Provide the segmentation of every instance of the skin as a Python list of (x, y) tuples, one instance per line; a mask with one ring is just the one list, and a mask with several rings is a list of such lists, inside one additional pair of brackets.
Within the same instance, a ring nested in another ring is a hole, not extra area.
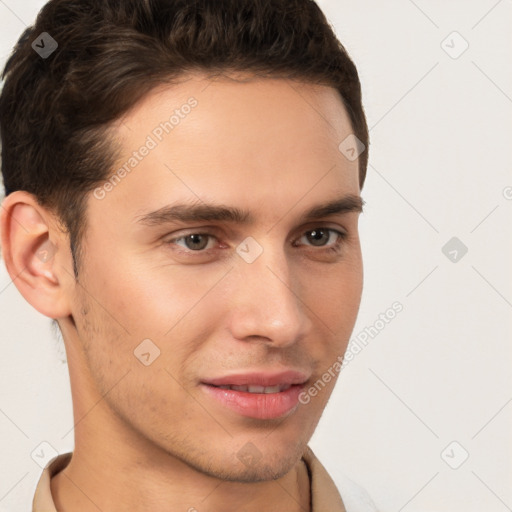
[[(310, 386), (344, 353), (356, 320), (364, 281), (358, 227), (359, 212), (339, 214), (304, 223), (299, 216), (314, 205), (348, 194), (359, 196), (358, 161), (347, 160), (337, 147), (353, 131), (338, 93), (331, 87), (301, 84), (282, 79), (252, 78), (243, 82), (194, 74), (179, 84), (157, 88), (112, 127), (112, 135), (123, 144), (119, 167), (140, 147), (155, 127), (193, 96), (199, 104), (101, 201), (90, 194), (87, 205), (87, 229), (78, 284), (74, 279), (68, 237), (55, 216), (26, 192), (14, 192), (4, 200), (1, 211), (2, 243), (6, 267), (23, 297), (42, 314), (58, 320), (63, 333), (69, 367), (73, 402), (75, 450), (70, 464), (50, 481), (58, 511), (143, 511), (195, 510), (200, 511), (310, 511), (309, 477), (301, 456), (315, 429), (335, 383), (334, 378), (309, 403), (276, 420), (257, 420), (239, 415), (206, 396), (199, 383), (202, 379), (240, 371), (295, 369), (307, 373)], [(199, 200), (248, 209), (256, 218), (251, 226), (225, 222), (186, 222), (149, 227), (136, 224), (136, 217), (176, 201)], [(249, 235), (263, 248), (263, 253), (250, 265), (236, 253), (236, 247)], [(146, 367), (133, 354), (137, 346), (148, 337), (160, 349), (160, 356)], [(314, 228), (330, 228), (348, 233), (337, 252), (327, 252), (336, 245), (337, 237), (328, 231), (322, 245), (316, 247), (308, 236)], [(169, 241), (193, 233), (212, 234), (202, 254), (184, 241)], [(254, 465), (243, 464), (236, 454), (250, 441), (261, 455)], [(37, 255), (41, 247), (51, 247), (52, 256), (44, 262)]]

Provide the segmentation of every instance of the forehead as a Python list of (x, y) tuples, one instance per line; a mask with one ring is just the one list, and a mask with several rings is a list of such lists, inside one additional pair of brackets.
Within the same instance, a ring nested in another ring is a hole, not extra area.
[[(168, 121), (175, 110), (178, 116), (192, 97), (198, 104), (193, 108), (192, 117), (185, 113), (189, 119), (187, 123), (180, 123), (180, 133), (188, 128), (195, 132), (202, 128), (205, 132), (210, 130), (229, 132), (229, 126), (238, 132), (236, 123), (244, 124), (244, 131), (240, 135), (250, 131), (251, 126), (261, 134), (265, 132), (272, 133), (279, 129), (293, 126), (295, 135), (305, 134), (311, 137), (311, 132), (316, 131), (319, 136), (324, 136), (328, 133), (335, 141), (343, 134), (347, 135), (352, 132), (349, 118), (345, 109), (339, 92), (332, 87), (278, 78), (267, 78), (239, 73), (227, 75), (210, 76), (197, 72), (182, 76), (177, 83), (157, 86), (137, 104), (117, 123), (118, 135), (130, 136), (125, 130), (135, 124), (149, 129), (151, 123)], [(285, 133), (280, 132), (280, 141), (284, 140)]]
[(138, 216), (150, 207), (161, 207), (179, 198), (194, 200), (207, 200), (240, 206), (283, 203), (287, 196), (292, 202), (307, 194), (311, 200), (325, 200), (330, 189), (333, 197), (345, 192), (357, 194), (359, 190), (357, 161), (349, 161), (339, 150), (340, 143), (352, 133), (351, 124), (338, 92), (333, 88), (282, 79), (238, 76), (234, 79), (224, 76), (209, 78), (203, 75), (190, 74), (177, 83), (156, 88), (120, 120), (113, 129), (113, 135), (121, 142), (122, 152), (112, 172), (123, 176), (114, 182), (102, 204), (125, 211), (128, 205)]

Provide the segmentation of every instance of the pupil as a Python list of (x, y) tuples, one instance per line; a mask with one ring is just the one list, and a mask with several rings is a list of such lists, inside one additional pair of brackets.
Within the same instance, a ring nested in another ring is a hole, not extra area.
[[(313, 242), (317, 242), (322, 240), (320, 239), (325, 236), (325, 231), (323, 230), (314, 230), (310, 232), (311, 236)], [(321, 244), (316, 244), (319, 245), (323, 245)]]
[[(192, 245), (196, 245), (195, 247), (190, 247), (196, 249), (201, 249), (205, 247), (206, 245), (204, 242), (205, 238), (198, 234), (192, 234), (194, 235), (189, 235), (188, 238)], [(201, 240), (203, 237), (203, 242), (201, 245)], [(198, 243), (200, 247), (197, 247)]]

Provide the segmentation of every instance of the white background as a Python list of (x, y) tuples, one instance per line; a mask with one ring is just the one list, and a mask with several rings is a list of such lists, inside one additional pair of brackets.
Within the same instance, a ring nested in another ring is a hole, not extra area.
[[(370, 164), (362, 195), (367, 204), (360, 221), (365, 267), (365, 290), (353, 338), (370, 326), (397, 300), (405, 309), (377, 333), (341, 373), (340, 380), (310, 445), (337, 483), (346, 475), (366, 488), (381, 512), (465, 511), (505, 512), (512, 509), (512, 319), (512, 172), (512, 58), (512, 0), (447, 1), (435, 0), (324, 0), (319, 2), (358, 67), (363, 88), (364, 103), (371, 131)], [(29, 455), (44, 440), (61, 452), (73, 450), (71, 396), (62, 343), (50, 331), (51, 320), (39, 314), (25, 302), (0, 264), (1, 357), (0, 392), (0, 511), (28, 510), (41, 469)], [(0, 59), (2, 68), (12, 46), (27, 24), (31, 24), (44, 1), (0, 0)], [(454, 263), (442, 252), (443, 246), (456, 236), (469, 250)], [(457, 469), (449, 467), (458, 465), (467, 451), (469, 458)]]

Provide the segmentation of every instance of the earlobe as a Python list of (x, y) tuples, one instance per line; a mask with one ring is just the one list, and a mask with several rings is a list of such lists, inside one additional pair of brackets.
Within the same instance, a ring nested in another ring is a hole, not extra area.
[(24, 191), (17, 191), (12, 193), (4, 200), (0, 214), (1, 240), (3, 256), (7, 270), (14, 284), (26, 300), (37, 310), (46, 316), (53, 318), (58, 318), (69, 314), (67, 303), (66, 291), (59, 277), (58, 247), (58, 239), (56, 244), (50, 239), (59, 237), (51, 218), (51, 214), (38, 204), (34, 196)]

